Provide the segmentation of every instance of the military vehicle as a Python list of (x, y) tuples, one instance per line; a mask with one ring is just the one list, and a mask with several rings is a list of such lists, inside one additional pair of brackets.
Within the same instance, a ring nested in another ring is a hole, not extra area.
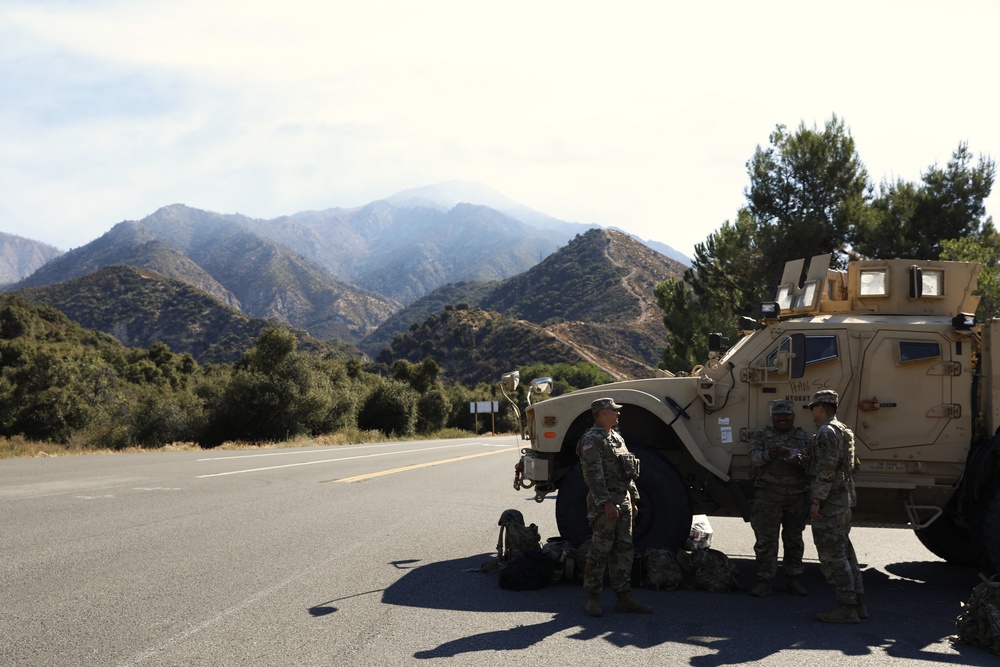
[[(740, 336), (726, 349), (721, 335), (710, 335), (706, 361), (687, 372), (661, 372), (659, 377), (616, 382), (547, 398), (553, 383), (549, 377), (531, 381), (522, 415), (522, 439), (529, 440), (515, 469), (515, 488), (533, 489), (539, 502), (553, 492), (560, 535), (578, 545), (589, 535), (585, 506), (586, 491), (574, 446), (593, 421), (589, 404), (598, 397), (609, 397), (621, 404), (620, 432), (641, 461), (639, 514), (635, 528), (637, 550), (680, 547), (687, 538), (693, 514), (748, 517), (753, 488), (747, 449), (752, 433), (769, 424), (768, 403), (776, 398), (789, 399), (801, 408), (795, 423), (811, 433), (816, 432), (807, 405), (817, 389), (836, 389), (841, 399), (838, 418), (855, 431), (858, 502), (854, 512), (855, 525), (909, 526), (930, 551), (949, 562), (1000, 567), (1000, 481), (998, 460), (1000, 417), (1000, 320), (976, 322), (978, 264), (924, 260), (849, 261), (846, 270), (832, 269), (830, 254), (787, 263), (773, 302), (762, 304), (760, 319), (740, 318)], [(511, 403), (520, 379), (516, 371), (504, 375), (499, 385)]]

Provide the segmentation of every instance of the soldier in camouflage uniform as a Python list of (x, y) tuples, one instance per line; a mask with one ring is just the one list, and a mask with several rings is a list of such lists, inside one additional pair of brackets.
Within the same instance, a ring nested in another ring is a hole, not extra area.
[(835, 586), (838, 607), (816, 616), (820, 621), (834, 623), (856, 623), (869, 616), (864, 602), (862, 577), (850, 536), (852, 511), (857, 499), (853, 477), (854, 459), (854, 433), (845, 425), (836, 419), (838, 396), (833, 390), (822, 390), (815, 393), (810, 404), (814, 423), (819, 426), (810, 466), (811, 487), (810, 494), (812, 499), (810, 509), (813, 535), (822, 571), (827, 581)]
[(577, 451), (581, 464), (581, 472), (589, 490), (587, 497), (588, 518), (593, 534), (585, 568), (583, 586), (587, 596), (585, 610), (590, 616), (601, 616), (600, 596), (605, 570), (609, 570), (610, 583), (617, 596), (615, 610), (620, 612), (651, 613), (652, 608), (634, 600), (630, 594), (634, 549), (632, 531), (639, 495), (635, 480), (638, 476), (639, 462), (627, 449), (623, 438), (616, 430), (621, 406), (609, 398), (599, 398), (590, 405), (596, 423), (582, 436), (577, 445)]
[(756, 560), (756, 582), (750, 593), (758, 597), (770, 594), (777, 569), (779, 536), (783, 545), (783, 568), (786, 574), (788, 590), (797, 595), (807, 595), (807, 591), (798, 579), (803, 572), (804, 532), (809, 510), (809, 482), (803, 462), (813, 441), (812, 436), (794, 425), (794, 405), (791, 400), (772, 400), (769, 405), (773, 425), (756, 432), (749, 445), (749, 457), (755, 473), (755, 492), (750, 522), (756, 538), (754, 549)]

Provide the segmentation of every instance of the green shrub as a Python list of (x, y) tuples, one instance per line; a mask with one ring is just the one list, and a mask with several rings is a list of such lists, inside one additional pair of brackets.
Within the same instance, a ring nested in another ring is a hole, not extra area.
[(387, 435), (403, 437), (412, 435), (415, 429), (418, 409), (419, 394), (407, 384), (399, 381), (389, 379), (380, 381), (363, 402), (358, 414), (358, 428), (365, 430), (378, 430)]

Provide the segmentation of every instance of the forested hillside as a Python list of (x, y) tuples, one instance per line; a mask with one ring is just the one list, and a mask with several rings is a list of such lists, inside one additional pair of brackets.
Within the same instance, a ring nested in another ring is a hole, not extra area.
[[(190, 354), (200, 363), (234, 362), (253, 345), (263, 329), (276, 323), (262, 318), (252, 318), (184, 282), (173, 280), (152, 271), (129, 266), (108, 266), (82, 277), (49, 286), (19, 290), (16, 294), (31, 301), (56, 308), (84, 327), (112, 335), (124, 345), (134, 348), (149, 348), (155, 344), (164, 344), (177, 354)], [(319, 346), (319, 341), (312, 339), (312, 347)]]
[[(374, 355), (374, 343), (383, 343), (391, 330), (395, 337), (377, 353), (380, 359), (417, 359), (425, 347), (449, 355), (449, 362), (442, 362), (446, 376), (475, 377), (484, 358), (509, 359), (516, 344), (496, 335), (480, 340), (475, 357), (440, 348), (441, 339), (460, 340), (461, 336), (433, 331), (437, 325), (463, 326), (479, 331), (474, 324), (425, 314), (447, 300), (504, 315), (504, 322), (519, 322), (524, 352), (537, 345), (540, 354), (551, 355), (550, 344), (563, 351), (566, 360), (583, 360), (596, 365), (614, 378), (652, 377), (667, 337), (653, 296), (656, 283), (682, 275), (684, 267), (617, 231), (594, 229), (583, 234), (524, 273), (504, 281), (492, 283), (466, 283), (439, 290), (397, 314), (361, 344)], [(419, 321), (408, 321), (411, 316), (424, 317)], [(470, 331), (465, 335), (474, 340), (475, 334)], [(524, 353), (512, 358), (525, 359)]]

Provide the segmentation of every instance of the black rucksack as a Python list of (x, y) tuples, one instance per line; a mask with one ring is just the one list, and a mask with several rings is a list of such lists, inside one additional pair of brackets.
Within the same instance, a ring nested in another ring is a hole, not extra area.
[(499, 584), (501, 588), (518, 591), (531, 590), (536, 590), (545, 586), (551, 582), (555, 571), (559, 563), (539, 549), (532, 549), (522, 553), (507, 563), (499, 572)]

